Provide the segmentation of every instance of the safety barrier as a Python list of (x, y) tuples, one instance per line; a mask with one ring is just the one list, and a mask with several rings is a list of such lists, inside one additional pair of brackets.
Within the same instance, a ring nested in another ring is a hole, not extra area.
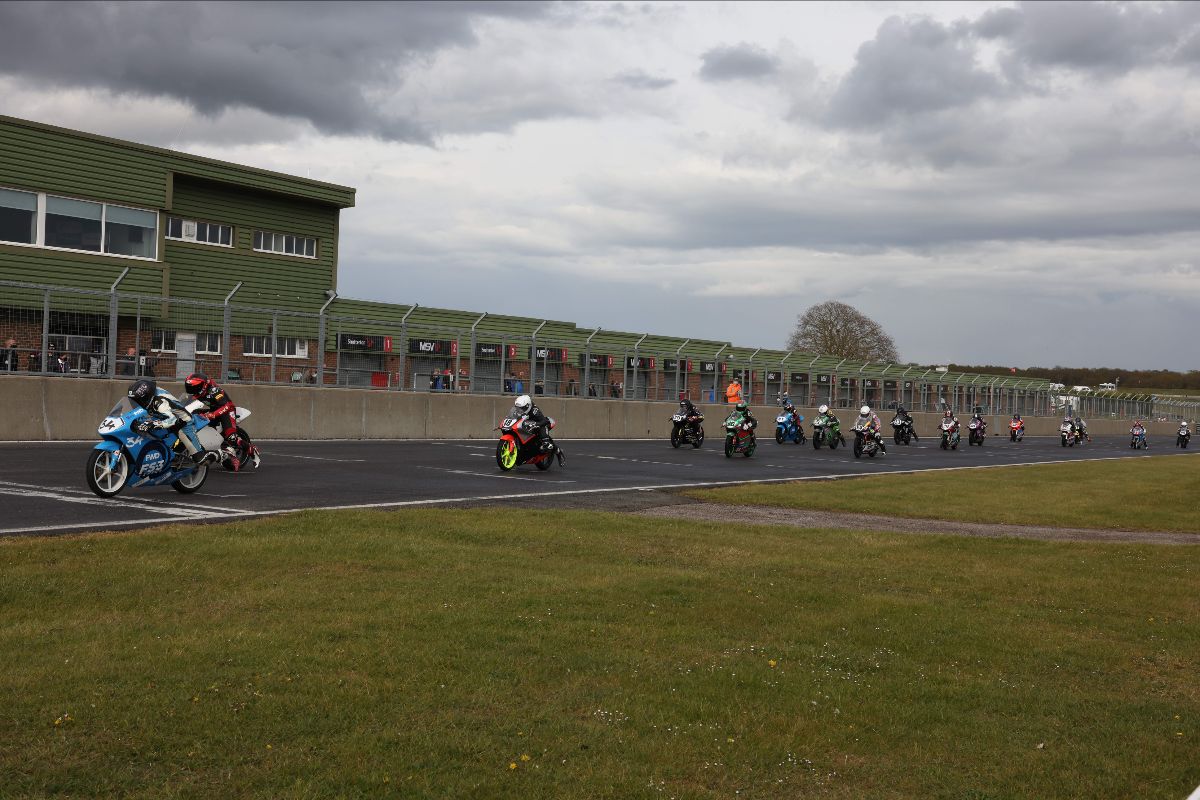
[[(504, 395), (377, 392), (369, 390), (245, 385), (230, 390), (236, 403), (254, 412), (246, 427), (253, 437), (269, 439), (345, 439), (494, 438), (493, 429), (511, 407), (513, 397)], [(10, 376), (0, 381), (0, 407), (7, 409), (0, 427), (0, 441), (39, 441), (93, 439), (100, 420), (125, 394), (129, 381), (101, 379), (71, 382), (45, 376)], [(557, 421), (556, 436), (564, 438), (666, 438), (670, 430), (670, 418), (677, 406), (672, 402), (598, 400), (546, 397), (537, 401)], [(1089, 431), (1095, 435), (1125, 435), (1129, 428), (1128, 420), (1088, 419)], [(1027, 418), (1027, 436), (1057, 436), (1057, 418)], [(710, 436), (718, 432), (728, 406), (702, 403)], [(913, 414), (919, 436), (934, 437), (940, 415), (918, 413)], [(760, 421), (760, 431), (772, 431), (778, 406), (755, 406), (754, 410)], [(988, 416), (989, 434), (1007, 437), (1008, 416)], [(1174, 420), (1149, 420), (1152, 437), (1174, 434)], [(807, 431), (815, 411), (801, 408)], [(163, 382), (163, 387), (181, 394), (181, 383)], [(854, 416), (853, 411), (838, 414), (847, 428)], [(891, 414), (879, 414), (887, 427)]]

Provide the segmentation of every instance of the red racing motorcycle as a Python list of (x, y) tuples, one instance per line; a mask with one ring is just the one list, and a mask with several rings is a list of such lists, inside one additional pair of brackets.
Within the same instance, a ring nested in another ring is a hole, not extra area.
[[(522, 464), (532, 463), (541, 471), (548, 470), (556, 459), (561, 467), (566, 462), (563, 453), (547, 432), (544, 450), (538, 436), (538, 424), (524, 416), (506, 418), (493, 430), (500, 430), (501, 434), (496, 450), (496, 462), (503, 471), (509, 471)], [(549, 431), (555, 427), (554, 419), (550, 418), (547, 424)]]

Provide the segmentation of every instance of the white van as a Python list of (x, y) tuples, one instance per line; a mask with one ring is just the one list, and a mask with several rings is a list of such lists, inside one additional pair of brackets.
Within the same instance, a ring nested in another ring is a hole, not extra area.
[(1116, 391), (1117, 387), (1116, 383), (1103, 383), (1098, 385), (1098, 391)]

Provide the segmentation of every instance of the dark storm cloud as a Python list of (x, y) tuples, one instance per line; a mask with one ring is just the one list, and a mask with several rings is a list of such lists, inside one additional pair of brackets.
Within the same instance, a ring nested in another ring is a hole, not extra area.
[(1119, 74), (1142, 65), (1165, 64), (1195, 59), (1190, 48), (1200, 34), (1200, 3), (1175, 3), (1024, 2), (1015, 7), (988, 11), (970, 27), (982, 39), (1001, 40), (1007, 47), (1006, 68), (1017, 74), (1049, 67), (1059, 67), (1097, 73)]
[(640, 70), (632, 70), (613, 77), (611, 81), (633, 89), (644, 90), (659, 90), (674, 85), (677, 81), (669, 78), (652, 76)]
[(428, 142), (433, 134), (419, 118), (382, 111), (381, 97), (403, 80), (403, 68), (444, 48), (474, 44), (474, 22), (485, 17), (533, 18), (545, 15), (550, 7), (544, 3), (137, 3), (8, 3), (0, 4), (0, 72), (37, 85), (107, 89), (114, 93), (177, 99), (209, 116), (244, 106), (277, 116), (305, 119), (321, 131), (336, 134), (367, 134), (393, 140)]
[(906, 19), (892, 16), (882, 24), (875, 38), (859, 47), (854, 65), (833, 94), (827, 113), (827, 121), (836, 126), (856, 128), (880, 126), (896, 116), (920, 114), (970, 106), (979, 99), (999, 95), (1003, 87), (996, 77), (978, 66), (974, 44), (963, 37), (959, 29), (945, 26), (928, 18)]
[(760, 78), (776, 73), (779, 68), (778, 59), (760, 47), (745, 42), (734, 45), (718, 47), (708, 50), (701, 56), (702, 64), (699, 74), (702, 80), (713, 82)]

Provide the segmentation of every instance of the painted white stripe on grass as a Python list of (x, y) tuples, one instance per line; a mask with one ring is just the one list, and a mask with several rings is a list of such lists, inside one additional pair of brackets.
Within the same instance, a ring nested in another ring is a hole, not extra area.
[[(313, 511), (398, 509), (414, 507), (497, 501), (535, 499), (548, 497), (697, 488), (715, 488), (728, 486), (850, 479), (868, 477), (860, 473), (838, 473), (824, 475), (804, 476), (614, 487), (463, 497), (433, 498), (417, 500), (305, 507), (265, 510), (250, 510), (229, 514), (210, 514), (203, 518), (207, 521), (271, 516)], [(935, 467), (889, 471), (883, 474), (892, 475), (961, 470), (996, 469), (1089, 461), (1127, 460), (1130, 456), (1074, 459), (994, 465)], [(163, 524), (164, 520), (132, 520), (100, 523), (0, 529), (0, 536), (22, 533), (61, 532), (108, 526), (134, 527)], [(1200, 450), (1189, 453), (1168, 453), (1159, 457), (1183, 457), (1200, 455)], [(535, 478), (522, 478), (526, 480), (540, 480)]]

